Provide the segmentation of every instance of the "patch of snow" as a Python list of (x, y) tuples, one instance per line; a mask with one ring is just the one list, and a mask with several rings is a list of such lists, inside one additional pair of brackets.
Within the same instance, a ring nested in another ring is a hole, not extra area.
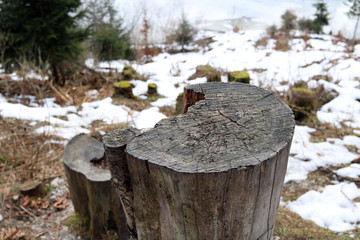
[(30, 107), (20, 104), (9, 103), (0, 99), (0, 115), (4, 117), (14, 118), (27, 120), (46, 121), (57, 121), (51, 116), (61, 115), (65, 115), (71, 111), (76, 111), (76, 108), (72, 106), (62, 108), (53, 104), (45, 104), (45, 106)]
[(165, 98), (160, 98), (157, 100), (151, 103), (152, 106), (157, 107), (167, 106), (171, 106), (176, 104), (176, 100), (173, 99), (175, 98), (171, 98), (167, 97)]
[(162, 119), (166, 118), (167, 117), (163, 114), (159, 112), (159, 108), (157, 107), (151, 107), (153, 108), (146, 109), (140, 112), (135, 112), (133, 116), (134, 120), (134, 124), (133, 122), (134, 127), (139, 128), (137, 129), (149, 128), (153, 128), (157, 122), (158, 122)]
[(327, 142), (314, 143), (310, 142), (311, 132), (316, 130), (305, 126), (300, 126), (296, 125), (290, 152), (293, 156), (289, 158), (287, 169), (287, 173), (285, 177), (285, 183), (294, 180), (305, 180), (309, 172), (315, 170), (320, 167), (324, 167), (331, 166), (343, 163), (348, 163), (357, 158), (357, 155), (349, 151), (344, 145), (347, 145), (348, 141), (354, 142), (354, 137), (358, 140), (356, 136), (348, 136), (345, 140), (333, 141), (329, 138)]
[(95, 89), (91, 90), (90, 90), (85, 93), (86, 96), (91, 99), (96, 99), (98, 95), (98, 91)]
[(305, 219), (314, 221), (318, 225), (322, 227), (327, 228), (333, 231), (340, 232), (355, 229), (356, 223), (360, 221), (360, 203), (352, 201), (354, 199), (360, 196), (360, 189), (358, 189), (354, 183), (341, 183), (339, 184), (326, 186), (323, 192), (311, 191), (308, 192), (299, 197), (296, 201), (287, 203), (287, 206), (290, 210), (295, 212)]
[(148, 86), (148, 84), (151, 82), (146, 82), (139, 80), (134, 80), (130, 81), (134, 86), (133, 90), (132, 88), (133, 93), (135, 96), (139, 96), (145, 94), (146, 94)]
[(343, 177), (358, 178), (360, 177), (360, 164), (351, 164), (350, 166), (346, 167), (340, 169), (335, 171), (338, 175)]
[(37, 79), (43, 81), (48, 80), (48, 76), (43, 76), (34, 72), (35, 71), (30, 71), (30, 72), (26, 74), (25, 78), (28, 79)]
[(341, 129), (341, 123), (343, 123), (350, 127), (355, 128), (360, 128), (360, 102), (356, 100), (353, 96), (349, 94), (343, 93), (328, 103), (322, 106), (320, 110), (316, 113), (318, 118), (321, 122), (329, 123)]
[(37, 128), (33, 131), (36, 133), (41, 134), (46, 134), (59, 136), (65, 139), (70, 139), (76, 135), (80, 134), (81, 133), (89, 134), (90, 132), (90, 130), (80, 127), (74, 127), (76, 126), (70, 127), (61, 127), (49, 125), (48, 125)]
[(93, 121), (97, 120), (101, 120), (106, 123), (109, 124), (125, 122), (130, 122), (132, 117), (128, 114), (132, 111), (128, 107), (124, 106), (120, 106), (112, 104), (112, 99), (109, 97), (102, 100), (93, 102), (87, 102), (82, 104), (82, 110), (78, 112), (78, 115), (72, 114), (71, 116), (67, 115), (72, 119), (69, 119), (70, 122), (77, 122), (79, 126), (83, 125), (84, 126), (89, 126)]

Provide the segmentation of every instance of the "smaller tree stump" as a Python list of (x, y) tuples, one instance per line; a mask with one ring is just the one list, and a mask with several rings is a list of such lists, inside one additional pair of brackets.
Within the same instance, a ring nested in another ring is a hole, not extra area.
[(131, 179), (128, 171), (128, 167), (127, 163), (125, 150), (126, 146), (139, 132), (138, 130), (122, 129), (118, 130), (115, 130), (111, 132), (104, 136), (104, 146), (109, 163), (112, 177), (112, 181), (116, 191), (120, 199), (127, 221), (127, 225), (130, 235), (130, 239), (137, 239), (137, 235), (136, 231), (133, 204), (133, 191), (131, 185)]
[(149, 96), (153, 96), (158, 95), (157, 89), (157, 85), (153, 83), (149, 83), (148, 86), (147, 95)]
[(294, 113), (295, 117), (296, 120), (300, 120), (308, 116), (311, 112), (316, 110), (318, 105), (317, 100), (317, 96), (313, 90), (307, 88), (300, 87), (296, 88), (292, 88), (290, 91), (290, 103)]
[(196, 71), (193, 75), (188, 78), (188, 80), (192, 80), (196, 78), (202, 77), (206, 77), (207, 78), (207, 82), (221, 82), (221, 75), (219, 71), (209, 65), (200, 65), (196, 67)]
[(231, 82), (235, 82), (250, 83), (250, 76), (248, 72), (244, 71), (234, 71), (229, 73), (228, 74), (228, 81)]
[(117, 94), (125, 97), (126, 98), (134, 98), (133, 91), (132, 93), (133, 85), (128, 81), (121, 81), (113, 84), (113, 86), (115, 90), (115, 94)]
[(123, 78), (125, 80), (131, 80), (136, 78), (138, 74), (137, 74), (136, 70), (132, 67), (128, 65), (125, 65), (122, 72)]
[(119, 239), (124, 240), (130, 239), (126, 225), (126, 220), (120, 202), (114, 190), (111, 186), (110, 177), (110, 170), (101, 169), (93, 165), (90, 161), (100, 159), (104, 156), (104, 151), (103, 144), (97, 140), (85, 134), (80, 134), (70, 140), (66, 147), (62, 157), (64, 163), (66, 176), (68, 181), (71, 198), (76, 212), (82, 220), (89, 223), (89, 228), (92, 239), (99, 239), (105, 226), (112, 228), (116, 228), (118, 233)]

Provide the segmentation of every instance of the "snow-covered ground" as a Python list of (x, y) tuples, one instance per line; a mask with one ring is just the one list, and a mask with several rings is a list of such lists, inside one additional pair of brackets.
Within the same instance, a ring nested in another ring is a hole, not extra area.
[[(163, 53), (153, 58), (153, 62), (141, 65), (130, 63), (138, 72), (151, 76), (148, 81), (132, 80), (135, 95), (140, 96), (146, 92), (148, 82), (157, 84), (159, 93), (165, 97), (152, 103), (152, 107), (141, 112), (132, 110), (125, 106), (114, 105), (111, 98), (82, 104), (81, 109), (74, 106), (61, 107), (54, 103), (54, 99), (46, 99), (43, 107), (31, 103), (27, 106), (9, 101), (0, 95), (0, 116), (35, 121), (45, 121), (49, 124), (36, 129), (36, 132), (48, 132), (62, 137), (67, 140), (79, 133), (88, 133), (92, 121), (101, 120), (108, 124), (126, 122), (138, 128), (150, 128), (166, 116), (159, 112), (159, 107), (167, 105), (175, 105), (176, 96), (183, 91), (183, 87), (189, 84), (206, 82), (206, 78), (199, 78), (191, 81), (187, 80), (195, 71), (196, 66), (207, 64), (228, 71), (247, 69), (251, 77), (251, 84), (280, 92), (287, 91), (290, 85), (302, 80), (312, 87), (323, 85), (326, 90), (335, 90), (340, 95), (320, 108), (316, 115), (320, 121), (339, 127), (343, 124), (354, 129), (354, 134), (346, 136), (342, 139), (330, 138), (324, 142), (314, 143), (310, 142), (310, 133), (316, 130), (305, 126), (296, 126), (288, 166), (285, 182), (305, 180), (309, 172), (321, 167), (327, 167), (350, 162), (360, 156), (349, 151), (346, 145), (354, 145), (360, 153), (360, 131), (360, 90), (359, 71), (360, 45), (356, 45), (354, 53), (350, 54), (346, 51), (346, 46), (343, 42), (333, 43), (331, 36), (315, 35), (306, 43), (301, 39), (296, 38), (290, 42), (291, 50), (284, 52), (274, 50), (275, 40), (269, 40), (267, 46), (255, 48), (255, 42), (265, 34), (260, 31), (248, 31), (238, 33), (230, 32), (222, 33), (200, 32), (201, 37), (212, 37), (215, 41), (202, 51), (174, 54)], [(360, 196), (360, 192), (355, 183), (345, 182), (334, 182), (324, 188), (322, 192), (309, 191), (293, 202), (283, 202), (282, 204), (306, 219), (312, 220), (317, 224), (335, 231), (347, 231), (360, 226), (360, 203), (352, 200)], [(360, 178), (360, 164), (352, 164), (336, 171), (339, 176), (354, 178)], [(110, 67), (122, 69), (124, 65), (129, 63), (124, 61), (112, 61)], [(315, 75), (326, 75), (332, 78), (330, 82), (325, 79), (312, 80)], [(97, 95), (96, 91), (90, 91), (88, 95)], [(109, 63), (103, 63), (108, 68)], [(221, 80), (226, 81), (225, 75)], [(91, 60), (86, 63), (92, 65)]]

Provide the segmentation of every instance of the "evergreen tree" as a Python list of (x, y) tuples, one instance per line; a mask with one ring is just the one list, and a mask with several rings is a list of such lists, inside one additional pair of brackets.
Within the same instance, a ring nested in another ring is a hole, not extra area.
[(288, 10), (286, 10), (286, 12), (281, 16), (282, 20), (282, 28), (288, 36), (290, 35), (290, 31), (294, 30), (296, 27), (296, 21), (297, 17), (292, 11)]
[(64, 84), (65, 80), (65, 69), (70, 67), (69, 61), (76, 59), (82, 51), (81, 42), (87, 37), (87, 31), (82, 29), (78, 28), (78, 21), (84, 17), (84, 11), (77, 11), (81, 4), (81, 0), (2, 0), (0, 3), (0, 32), (10, 34), (11, 38), (11, 47), (6, 50), (5, 54), (6, 64), (5, 69), (10, 70), (18, 65), (21, 58), (25, 58), (31, 60), (37, 65), (43, 62), (48, 63), (56, 84)]
[(301, 18), (298, 22), (298, 26), (299, 30), (303, 32), (308, 31), (312, 31), (313, 24), (313, 20), (304, 18)]
[(315, 15), (314, 13), (315, 18), (312, 24), (312, 30), (316, 33), (318, 34), (323, 33), (323, 26), (325, 26), (329, 24), (329, 12), (328, 12), (326, 3), (323, 2), (323, 0), (319, 0), (313, 5), (316, 9)]
[(349, 11), (347, 13), (348, 17), (351, 18), (355, 17), (356, 18), (356, 22), (353, 36), (353, 40), (355, 40), (356, 34), (357, 29), (358, 27), (360, 16), (360, 0), (346, 0), (348, 1), (344, 3), (348, 6), (349, 6)]
[(192, 25), (190, 24), (185, 15), (183, 13), (181, 21), (176, 31), (176, 42), (178, 42), (182, 47), (182, 51), (184, 51), (184, 46), (188, 44), (193, 41), (196, 31)]
[(131, 49), (130, 32), (124, 28), (122, 18), (118, 16), (118, 12), (114, 7), (114, 0), (102, 0), (98, 1), (94, 0), (89, 0), (87, 6), (87, 18), (90, 25), (91, 32), (90, 41), (90, 49), (97, 58), (102, 61), (108, 61), (116, 59), (128, 59), (134, 57), (134, 51)]

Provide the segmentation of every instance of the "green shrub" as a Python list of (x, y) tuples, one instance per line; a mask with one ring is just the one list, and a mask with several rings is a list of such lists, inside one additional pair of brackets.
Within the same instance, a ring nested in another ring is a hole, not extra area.
[(176, 38), (176, 42), (180, 44), (182, 47), (182, 51), (184, 51), (184, 46), (189, 44), (190, 43), (194, 40), (194, 36), (196, 33), (196, 31), (194, 27), (190, 24), (185, 15), (183, 13), (181, 21), (177, 29), (175, 34)]

